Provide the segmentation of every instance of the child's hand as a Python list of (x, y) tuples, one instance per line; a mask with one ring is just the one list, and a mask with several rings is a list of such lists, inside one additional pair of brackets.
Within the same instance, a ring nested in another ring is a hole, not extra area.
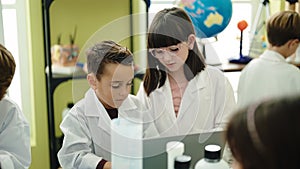
[(111, 169), (111, 162), (106, 162), (104, 165), (103, 169)]

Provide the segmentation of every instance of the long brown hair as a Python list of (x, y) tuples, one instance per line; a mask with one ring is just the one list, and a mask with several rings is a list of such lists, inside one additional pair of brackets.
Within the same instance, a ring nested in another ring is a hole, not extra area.
[[(195, 36), (195, 31), (191, 20), (185, 11), (182, 9), (174, 7), (175, 8), (170, 8), (164, 9), (158, 12), (155, 16), (150, 26), (148, 33), (148, 40), (147, 47), (148, 49), (153, 48), (168, 47), (166, 46), (176, 45), (182, 42), (187, 42), (189, 35), (194, 34)], [(149, 96), (152, 91), (163, 86), (166, 80), (167, 74), (164, 66), (155, 58), (148, 51), (148, 66), (144, 78), (144, 89), (148, 96)], [(205, 64), (204, 58), (200, 52), (196, 43), (196, 41), (193, 49), (189, 49), (189, 54), (184, 66), (184, 72), (187, 80), (191, 80), (196, 75), (204, 69), (206, 65)]]

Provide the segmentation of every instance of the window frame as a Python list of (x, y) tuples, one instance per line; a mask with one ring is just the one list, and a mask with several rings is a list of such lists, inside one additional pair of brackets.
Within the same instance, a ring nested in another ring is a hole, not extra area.
[[(35, 145), (35, 140), (36, 136), (34, 119), (33, 105), (32, 72), (31, 59), (29, 54), (30, 52), (29, 44), (28, 19), (26, 16), (28, 16), (28, 6), (27, 1), (21, 0), (0, 0), (1, 8), (1, 31), (0, 36), (4, 36), (2, 38), (3, 41), (1, 43), (5, 45), (7, 49), (11, 52), (15, 59), (16, 63), (16, 69), (14, 77), (12, 81), (11, 85), (8, 90), (8, 94), (18, 105), (24, 114), (28, 121), (30, 125), (31, 133), (31, 145)], [(12, 12), (15, 16), (11, 17), (7, 17), (5, 13), (8, 11)], [(8, 32), (13, 31), (11, 27), (7, 26), (8, 24), (12, 24), (13, 21), (16, 24), (14, 29), (13, 29), (14, 32)], [(8, 39), (12, 37), (13, 35), (15, 39)], [(8, 19), (11, 23), (7, 23)], [(12, 18), (17, 19), (12, 21)]]

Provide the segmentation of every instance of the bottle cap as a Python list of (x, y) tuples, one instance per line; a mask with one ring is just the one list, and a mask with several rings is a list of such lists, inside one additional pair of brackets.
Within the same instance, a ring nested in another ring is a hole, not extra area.
[(183, 155), (184, 149), (184, 143), (183, 143), (179, 141), (171, 141), (166, 144), (166, 149), (168, 160), (168, 169), (174, 169), (174, 161), (177, 156)]
[(221, 158), (221, 147), (218, 145), (206, 145), (205, 147), (204, 158), (207, 159), (211, 160), (215, 160), (219, 161)]
[(175, 159), (175, 161), (174, 168), (177, 169), (189, 169), (191, 160), (191, 156), (185, 155), (179, 155), (181, 156), (177, 156)]

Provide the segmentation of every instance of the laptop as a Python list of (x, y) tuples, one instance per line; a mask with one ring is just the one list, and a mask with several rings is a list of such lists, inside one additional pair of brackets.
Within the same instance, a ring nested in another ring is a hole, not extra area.
[(191, 165), (192, 169), (198, 161), (204, 157), (204, 147), (209, 144), (216, 144), (222, 147), (221, 151), (223, 155), (224, 145), (225, 147), (224, 132), (226, 131), (215, 131), (213, 132), (209, 132), (192, 134), (175, 136), (167, 137), (163, 137), (144, 139), (143, 142), (143, 169), (167, 169), (167, 159), (166, 144), (170, 141), (179, 141), (184, 143), (184, 155), (188, 155), (192, 157)]

